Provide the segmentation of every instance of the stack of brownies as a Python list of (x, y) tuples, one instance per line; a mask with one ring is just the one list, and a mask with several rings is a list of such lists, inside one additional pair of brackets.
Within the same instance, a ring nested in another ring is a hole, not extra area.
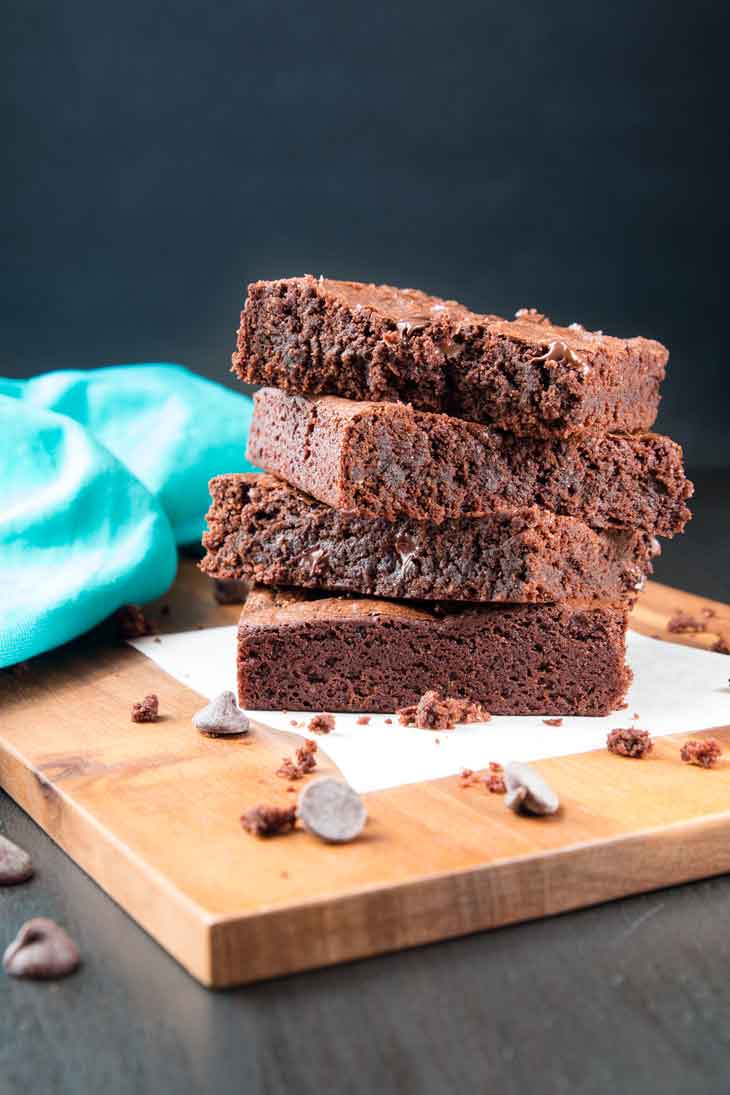
[(625, 664), (626, 617), (659, 549), (656, 537), (681, 533), (690, 515), (686, 503), (692, 492), (677, 443), (652, 432), (668, 354), (655, 340), (613, 338), (580, 326), (558, 327), (533, 309), (519, 311), (511, 322), (415, 291), (305, 277), (250, 285), (242, 317), (233, 369), (243, 381), (264, 386), (257, 394), (247, 456), (266, 474), (224, 475), (212, 480), (203, 569), (213, 577), (254, 583), (240, 621), (238, 645), (239, 701), (244, 708), (386, 712), (415, 703), (428, 690), (478, 703), (494, 714), (603, 715), (620, 706), (632, 675)]

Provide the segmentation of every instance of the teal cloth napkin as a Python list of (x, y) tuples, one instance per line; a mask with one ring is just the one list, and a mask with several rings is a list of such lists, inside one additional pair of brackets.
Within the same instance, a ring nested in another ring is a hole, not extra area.
[(179, 365), (154, 364), (47, 373), (26, 381), (0, 380), (0, 598), (0, 668), (53, 648), (89, 629), (126, 602), (145, 602), (163, 593), (174, 579), (177, 562), (176, 544), (199, 541), (209, 500), (207, 482), (215, 473), (254, 470), (244, 457), (252, 410), (250, 398), (203, 379)]

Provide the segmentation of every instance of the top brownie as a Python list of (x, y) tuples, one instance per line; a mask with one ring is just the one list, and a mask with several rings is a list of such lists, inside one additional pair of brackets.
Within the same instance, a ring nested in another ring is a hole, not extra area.
[(586, 330), (577, 322), (566, 328), (557, 326), (533, 309), (521, 309), (513, 321), (472, 312), (456, 302), (438, 299), (417, 290), (336, 281), (308, 276), (250, 284), (242, 316), (232, 368), (242, 380), (307, 395), (329, 394), (357, 400), (410, 402), (416, 409), (439, 412), (482, 423), (491, 423), (523, 436), (566, 436), (580, 429), (633, 431), (650, 429), (656, 418), (668, 353), (660, 343), (644, 338), (621, 339)]

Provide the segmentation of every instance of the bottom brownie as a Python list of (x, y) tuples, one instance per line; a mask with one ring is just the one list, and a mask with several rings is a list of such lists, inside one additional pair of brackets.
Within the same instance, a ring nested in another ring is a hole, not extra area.
[(632, 676), (625, 664), (626, 606), (618, 604), (472, 605), (402, 603), (385, 600), (320, 596), (300, 590), (273, 591), (256, 586), (243, 608), (238, 631), (238, 681), (240, 706), (251, 709), (393, 712), (416, 701), (431, 688), (449, 696), (473, 700), (493, 714), (604, 715), (620, 706)]

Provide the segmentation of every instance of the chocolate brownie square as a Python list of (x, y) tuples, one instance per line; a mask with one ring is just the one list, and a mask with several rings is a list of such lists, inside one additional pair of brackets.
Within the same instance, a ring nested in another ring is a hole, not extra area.
[(212, 502), (202, 543), (208, 550), (200, 568), (216, 579), (407, 599), (544, 603), (574, 599), (615, 599), (635, 596), (650, 570), (657, 543), (645, 532), (619, 530), (596, 531), (574, 518), (558, 516), (537, 508), (499, 512), (480, 518), (447, 519), (440, 525), (403, 516), (393, 521), (350, 514), (330, 507), (271, 475), (250, 473), (217, 476), (210, 483)]
[(587, 428), (598, 431), (650, 429), (656, 418), (668, 352), (659, 342), (643, 338), (617, 338), (586, 330), (579, 323), (558, 327), (533, 309), (520, 309), (512, 322), (495, 315), (479, 315), (456, 303), (417, 291), (304, 276), (251, 284), (242, 314), (233, 369), (243, 381), (281, 388), (296, 394), (333, 395), (359, 400), (411, 402), (416, 408), (498, 425), (520, 435), (567, 435)]
[(390, 712), (415, 704), (428, 690), (477, 703), (493, 715), (604, 715), (620, 706), (632, 676), (625, 663), (626, 606), (609, 604), (493, 605), (472, 606), (321, 596), (303, 590), (275, 591), (255, 587), (241, 613), (238, 635), (238, 685), (240, 706), (251, 709)]
[(681, 532), (690, 516), (686, 503), (694, 488), (684, 475), (681, 447), (662, 435), (577, 433), (568, 438), (518, 438), (497, 428), (419, 410), (402, 403), (355, 402), (333, 397), (305, 398), (267, 387), (256, 393), (247, 457), (256, 465), (275, 474), (328, 505), (351, 513), (394, 520), (401, 516), (440, 523), (449, 518), (482, 517), (502, 511), (538, 506), (561, 515), (574, 517), (595, 528), (639, 529), (654, 535), (672, 536)]

